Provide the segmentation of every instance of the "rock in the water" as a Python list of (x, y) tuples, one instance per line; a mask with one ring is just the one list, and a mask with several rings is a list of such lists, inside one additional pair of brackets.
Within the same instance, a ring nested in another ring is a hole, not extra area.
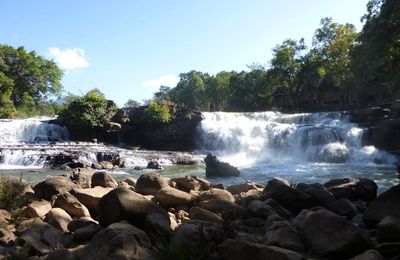
[(87, 246), (75, 255), (77, 259), (98, 260), (121, 259), (141, 259), (148, 260), (152, 259), (151, 250), (150, 252), (151, 244), (150, 240), (148, 237), (143, 231), (133, 226), (126, 222), (119, 222), (111, 225), (96, 234), (90, 241)]
[(79, 218), (82, 217), (90, 217), (90, 214), (88, 209), (75, 197), (69, 193), (66, 192), (58, 196), (54, 203), (54, 207), (57, 207), (62, 209), (66, 211), (70, 216)]
[(218, 252), (222, 259), (227, 260), (240, 260), (244, 259), (261, 260), (269, 259), (280, 260), (302, 260), (306, 259), (304, 256), (294, 251), (274, 246), (268, 246), (264, 244), (256, 243), (240, 240), (227, 239), (222, 243), (218, 247)]
[(198, 197), (199, 201), (214, 200), (222, 200), (230, 202), (235, 202), (235, 200), (233, 196), (229, 191), (221, 189), (220, 189), (213, 188), (206, 191), (202, 191), (199, 195)]
[(186, 192), (170, 187), (165, 187), (158, 191), (155, 197), (162, 207), (166, 208), (180, 206), (186, 206), (191, 204), (192, 200), (190, 194)]
[(98, 220), (101, 225), (106, 226), (124, 220), (138, 227), (143, 227), (146, 216), (151, 213), (158, 213), (164, 216), (169, 222), (169, 216), (165, 210), (157, 204), (152, 201), (147, 200), (141, 195), (129, 189), (123, 188), (116, 188), (101, 199), (98, 205)]
[(31, 203), (26, 207), (24, 211), (26, 216), (32, 218), (38, 217), (43, 218), (52, 208), (51, 203), (46, 200), (38, 200), (40, 201), (35, 201)]
[(81, 189), (72, 189), (71, 194), (77, 198), (80, 202), (90, 210), (97, 210), (97, 207), (99, 202), (101, 198), (112, 190), (114, 189), (110, 188), (106, 188), (99, 186), (97, 186), (93, 188)]
[(106, 172), (102, 171), (101, 172), (97, 172), (93, 174), (91, 181), (91, 184), (92, 188), (99, 186), (107, 188), (114, 188), (118, 187), (118, 183), (113, 179), (111, 175)]
[(141, 175), (137, 181), (135, 188), (136, 192), (137, 192), (144, 195), (154, 195), (160, 190), (165, 187), (169, 187), (169, 179), (161, 176), (160, 175), (159, 173), (147, 173), (142, 175)]
[(75, 168), (73, 171), (71, 178), (74, 181), (82, 188), (90, 188), (91, 186), (91, 180), (94, 173), (94, 169), (87, 167), (85, 168)]
[(323, 185), (336, 197), (343, 197), (354, 201), (359, 199), (367, 201), (373, 200), (376, 198), (378, 185), (375, 182), (369, 179), (363, 178), (345, 178), (341, 179), (330, 180)]
[(393, 242), (400, 242), (400, 218), (395, 218), (391, 216), (386, 216), (381, 220), (377, 226), (377, 238), (380, 243)]
[(150, 161), (149, 163), (148, 161), (147, 169), (150, 169), (161, 170), (162, 168), (158, 162), (156, 161)]
[(48, 200), (52, 200), (53, 196), (68, 192), (72, 189), (76, 187), (76, 183), (75, 185), (69, 178), (61, 176), (56, 176), (47, 179), (41, 182), (34, 186), (33, 190), (35, 191), (35, 195), (40, 198), (43, 199)]
[(380, 196), (369, 205), (365, 211), (363, 218), (364, 223), (368, 226), (375, 226), (379, 222), (386, 216), (391, 216), (396, 218), (400, 218), (400, 184), (399, 184), (380, 194)]
[(291, 227), (287, 221), (278, 221), (269, 226), (265, 235), (266, 241), (267, 244), (284, 248), (292, 250), (299, 252), (304, 252), (304, 246), (298, 235), (297, 231), (292, 227)]
[(349, 260), (384, 260), (384, 259), (380, 253), (378, 251), (374, 250), (370, 249), (372, 250), (368, 250), (363, 253), (352, 258)]
[(19, 238), (23, 240), (32, 246), (36, 250), (41, 253), (44, 254), (48, 253), (56, 248), (60, 243), (62, 235), (60, 231), (48, 224), (38, 219), (33, 220), (31, 225)]
[(225, 177), (238, 176), (240, 175), (240, 171), (236, 168), (225, 162), (222, 162), (217, 159), (217, 157), (211, 154), (208, 154), (204, 160), (206, 164), (206, 176), (209, 177)]
[(64, 233), (69, 231), (68, 228), (68, 224), (73, 220), (67, 212), (60, 208), (53, 208), (47, 213), (45, 218), (44, 221)]
[(112, 162), (108, 161), (100, 161), (99, 163), (102, 169), (109, 170), (113, 169), (114, 166), (113, 166)]
[(306, 216), (300, 227), (299, 234), (308, 249), (315, 255), (335, 259), (344, 259), (352, 257), (361, 253), (371, 248), (371, 243), (363, 233), (357, 228), (351, 225), (352, 224), (339, 216), (325, 209), (320, 209), (313, 213)]

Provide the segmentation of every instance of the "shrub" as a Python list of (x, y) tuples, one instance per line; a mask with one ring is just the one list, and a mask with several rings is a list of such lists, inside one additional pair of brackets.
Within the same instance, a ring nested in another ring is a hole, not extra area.
[(21, 178), (19, 179), (12, 177), (8, 177), (0, 176), (0, 208), (5, 209), (10, 211), (19, 208), (25, 204), (26, 200), (25, 195), (24, 197), (24, 192), (26, 185)]
[(169, 106), (165, 104), (161, 104), (156, 102), (150, 102), (146, 108), (144, 109), (143, 120), (146, 122), (154, 124), (166, 123), (170, 122), (172, 118), (171, 114), (169, 110)]

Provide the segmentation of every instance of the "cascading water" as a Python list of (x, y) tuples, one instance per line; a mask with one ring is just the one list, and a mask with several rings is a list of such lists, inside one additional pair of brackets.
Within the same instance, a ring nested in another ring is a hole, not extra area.
[[(350, 122), (347, 114), (339, 112), (292, 114), (284, 114), (277, 112), (236, 113), (214, 112), (205, 112), (200, 128), (199, 138), (199, 144), (202, 150), (212, 151), (218, 155), (224, 160), (240, 168), (244, 172), (245, 178), (262, 179), (266, 176), (271, 177), (278, 176), (295, 180), (316, 179), (345, 174), (352, 176), (358, 173), (370, 173), (386, 167), (392, 168), (396, 160), (394, 156), (370, 146), (363, 146), (364, 129)], [(367, 172), (360, 168), (370, 167)]]

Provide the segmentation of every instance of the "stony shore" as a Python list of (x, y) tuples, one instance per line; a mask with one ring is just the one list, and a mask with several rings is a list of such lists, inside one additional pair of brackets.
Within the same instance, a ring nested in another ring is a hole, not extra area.
[(265, 186), (249, 182), (224, 188), (221, 184), (214, 184), (202, 178), (188, 176), (171, 179), (161, 176), (157, 172), (143, 174), (137, 180), (130, 178), (118, 182), (105, 172), (96, 172), (90, 168), (76, 168), (70, 176), (57, 176), (49, 178), (33, 186), (12, 177), (2, 177), (8, 188), (23, 184), (23, 205), (10, 211), (0, 210), (0, 250), (2, 259), (87, 259), (282, 259), (398, 259), (400, 255), (400, 185), (394, 186), (377, 197), (377, 185), (370, 179), (349, 178), (332, 180), (324, 184), (297, 184), (281, 179), (266, 180)]

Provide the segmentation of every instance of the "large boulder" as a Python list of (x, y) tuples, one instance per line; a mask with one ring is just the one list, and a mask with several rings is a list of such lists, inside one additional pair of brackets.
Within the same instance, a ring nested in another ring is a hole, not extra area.
[(150, 213), (145, 217), (145, 221), (144, 230), (149, 237), (156, 243), (162, 241), (169, 241), (173, 233), (173, 231), (171, 227), (169, 218), (165, 218), (165, 216), (159, 213)]
[(240, 175), (240, 171), (236, 168), (225, 162), (221, 162), (221, 161), (217, 159), (217, 157), (211, 154), (208, 154), (204, 160), (206, 164), (206, 176), (209, 177), (225, 177), (238, 176)]
[(144, 226), (144, 222), (147, 215), (153, 213), (158, 213), (165, 217), (169, 221), (168, 213), (164, 209), (154, 202), (146, 199), (141, 195), (129, 189), (123, 188), (116, 188), (101, 199), (98, 205), (98, 220), (101, 225), (106, 226), (124, 220), (140, 228)]
[(101, 198), (108, 193), (114, 189), (110, 188), (106, 188), (99, 186), (97, 186), (93, 188), (81, 189), (73, 189), (71, 192), (72, 195), (76, 197), (79, 201), (80, 202), (90, 210), (95, 211)]
[(363, 178), (345, 178), (341, 179), (337, 179), (331, 180), (323, 185), (336, 197), (343, 197), (355, 201), (359, 199), (367, 201), (374, 200), (377, 195), (377, 190), (378, 186), (375, 182), (369, 179)]
[(296, 214), (302, 210), (314, 206), (314, 204), (310, 196), (303, 192), (292, 187), (289, 182), (276, 178), (269, 181), (263, 191), (265, 198), (272, 198), (280, 204), (286, 209)]
[(100, 172), (95, 172), (92, 177), (91, 182), (92, 189), (93, 187), (99, 186), (107, 188), (114, 188), (118, 187), (118, 184), (112, 177), (109, 173), (102, 171)]
[(95, 170), (89, 167), (85, 167), (87, 168), (75, 168), (72, 173), (71, 180), (75, 181), (81, 188), (90, 188), (91, 186), (91, 180)]
[(68, 225), (72, 220), (72, 219), (68, 214), (67, 212), (60, 208), (54, 208), (48, 212), (44, 220), (46, 222), (52, 226), (64, 233), (69, 231), (68, 229)]
[(46, 254), (53, 250), (60, 245), (62, 234), (60, 231), (48, 224), (38, 219), (34, 219), (29, 228), (26, 229), (19, 238), (21, 239), (33, 247), (34, 249), (42, 254)]
[(200, 182), (192, 177), (188, 176), (183, 176), (185, 177), (179, 177), (171, 179), (170, 182), (175, 183), (176, 188), (183, 191), (188, 192), (189, 192), (192, 190), (197, 191), (201, 190), (202, 187)]
[(90, 241), (87, 246), (75, 254), (76, 259), (99, 260), (117, 259), (122, 260), (135, 259), (139, 260), (153, 259), (150, 249), (151, 249), (151, 242), (147, 235), (141, 230), (133, 226), (126, 222), (119, 222), (111, 225), (96, 234)]
[(62, 176), (56, 176), (47, 179), (39, 183), (33, 187), (36, 196), (41, 199), (44, 199), (49, 201), (53, 199), (53, 196), (56, 196), (63, 193), (68, 192), (72, 189), (76, 187), (76, 183), (75, 185), (69, 178)]
[(140, 176), (136, 183), (135, 190), (139, 193), (145, 195), (154, 195), (161, 189), (169, 186), (169, 179), (161, 176), (160, 175), (159, 173), (147, 173)]
[(213, 188), (212, 189), (208, 189), (210, 190), (200, 192), (198, 199), (199, 201), (214, 200), (222, 200), (230, 202), (235, 202), (235, 200), (233, 196), (229, 191), (221, 189)]
[(281, 247), (299, 252), (304, 252), (304, 246), (299, 236), (297, 231), (286, 221), (278, 221), (269, 226), (265, 234), (266, 244)]
[(226, 188), (226, 190), (230, 192), (231, 194), (236, 195), (241, 193), (245, 193), (249, 191), (250, 190), (261, 190), (255, 183), (251, 182), (245, 182), (247, 183), (232, 185)]
[(51, 203), (46, 200), (38, 200), (40, 201), (35, 201), (27, 205), (27, 206), (24, 210), (26, 216), (32, 218), (37, 218), (35, 217), (43, 218), (52, 208)]
[(267, 204), (263, 201), (258, 200), (254, 200), (248, 205), (247, 210), (247, 215), (254, 217), (260, 218), (262, 219), (266, 219), (270, 216), (277, 213), (275, 211), (270, 205)]
[(346, 259), (357, 255), (371, 248), (371, 243), (365, 235), (357, 228), (343, 218), (325, 209), (320, 209), (311, 214), (308, 214), (302, 222), (299, 230), (299, 234), (306, 246), (311, 253), (321, 257), (325, 257), (335, 259)]
[(219, 200), (213, 199), (211, 200), (201, 201), (197, 206), (217, 214), (222, 214), (231, 217), (235, 218), (239, 217), (243, 215), (245, 211), (244, 208), (243, 208), (235, 203), (224, 200)]
[(220, 224), (224, 223), (223, 222), (222, 218), (216, 214), (212, 212), (202, 208), (196, 207), (192, 207), (189, 211), (189, 215), (190, 219), (194, 219), (212, 222)]
[(305, 260), (306, 258), (302, 255), (294, 251), (274, 246), (269, 246), (264, 244), (235, 239), (228, 239), (221, 243), (218, 247), (218, 252), (222, 259), (227, 260), (240, 260), (244, 259), (261, 260), (269, 259), (280, 260)]
[(165, 187), (158, 191), (155, 197), (162, 207), (166, 208), (180, 206), (186, 206), (191, 204), (192, 200), (192, 199), (189, 193), (170, 187)]
[(56, 207), (60, 208), (66, 211), (70, 216), (79, 218), (82, 217), (90, 217), (90, 215), (89, 211), (86, 206), (83, 205), (77, 198), (70, 194), (70, 193), (66, 192), (58, 196), (56, 200), (55, 201), (53, 206)]
[(364, 223), (368, 226), (375, 226), (379, 222), (386, 216), (391, 216), (396, 218), (400, 218), (400, 184), (395, 186), (384, 192), (366, 208), (363, 218)]
[(395, 218), (391, 216), (386, 216), (378, 223), (377, 228), (377, 238), (380, 243), (393, 242), (400, 242), (400, 218)]

